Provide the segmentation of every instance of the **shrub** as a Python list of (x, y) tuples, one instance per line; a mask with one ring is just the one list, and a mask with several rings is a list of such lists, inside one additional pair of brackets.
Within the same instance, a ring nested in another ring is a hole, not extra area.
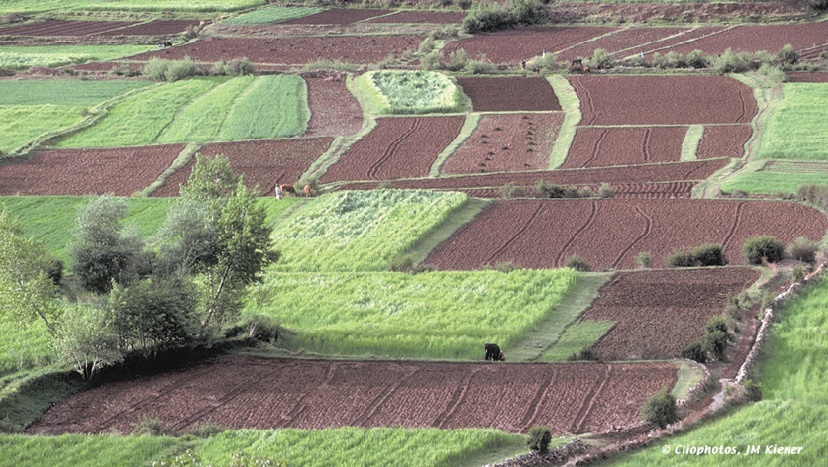
[(586, 272), (590, 271), (590, 266), (581, 258), (576, 254), (574, 254), (566, 259), (565, 263), (565, 267), (574, 269), (578, 271)]
[(613, 188), (607, 183), (602, 183), (599, 188), (597, 193), (600, 198), (606, 199), (615, 197), (615, 193)]
[(423, 55), (427, 54), (433, 51), (434, 47), (435, 37), (429, 36), (421, 42), (417, 49), (417, 53)]
[(491, 32), (503, 29), (514, 27), (516, 23), (514, 15), (504, 7), (496, 4), (482, 4), (478, 3), (467, 15), (462, 22), (462, 28), (465, 33), (470, 34), (475, 34), (485, 32)]
[(666, 260), (668, 267), (691, 267), (696, 265), (696, 261), (692, 254), (684, 249), (680, 249), (675, 251), (668, 256)]
[(693, 249), (690, 253), (695, 263), (702, 266), (723, 266), (729, 263), (723, 252), (721, 244), (707, 243), (699, 246)]
[(48, 276), (53, 282), (57, 286), (59, 286), (62, 279), (64, 264), (60, 259), (55, 258), (51, 258), (48, 262), (48, 268), (46, 271)]
[(711, 332), (708, 332), (704, 335), (703, 342), (704, 349), (711, 358), (718, 361), (724, 361), (725, 357), (725, 352), (729, 343), (729, 339), (727, 334), (721, 331), (715, 331)]
[(645, 420), (656, 425), (663, 430), (668, 425), (678, 421), (677, 407), (676, 400), (670, 393), (668, 393), (666, 388), (662, 388), (659, 392), (651, 396), (646, 400), (642, 409), (642, 414)]
[(724, 52), (714, 59), (712, 65), (713, 71), (720, 74), (731, 73), (738, 73), (750, 70), (752, 67), (752, 59), (748, 53), (742, 52), (734, 52), (728, 47)]
[(396, 272), (410, 272), (414, 270), (415, 262), (412, 256), (408, 255), (402, 255), (394, 258), (390, 263), (388, 267), (389, 271)]
[(508, 199), (524, 197), (526, 193), (525, 192), (524, 188), (518, 185), (514, 182), (508, 182), (498, 189), (498, 192), (501, 198)]
[(642, 268), (650, 268), (652, 265), (652, 261), (651, 256), (649, 252), (639, 252), (635, 259), (636, 264), (637, 264)]
[(798, 188), (797, 193), (799, 197), (808, 202), (824, 209), (828, 209), (828, 185), (804, 184)]
[(791, 273), (791, 281), (794, 282), (801, 282), (805, 277), (806, 273), (804, 268), (800, 265), (794, 267)]
[(591, 192), (581, 193), (576, 187), (566, 186), (562, 186), (542, 181), (539, 181), (536, 188), (537, 197), (554, 199), (567, 198), (579, 198), (587, 196), (591, 196)]
[(708, 361), (706, 352), (703, 344), (700, 340), (696, 340), (689, 344), (681, 353), (681, 357), (695, 361), (699, 363), (705, 363)]
[(419, 61), (421, 69), (425, 71), (431, 71), (439, 69), (441, 65), (441, 52), (438, 50), (434, 50), (421, 57)]
[(539, 452), (540, 454), (544, 454), (548, 452), (549, 445), (552, 439), (552, 435), (550, 429), (546, 427), (534, 426), (529, 429), (528, 433), (529, 439), (526, 441), (530, 450)]
[(451, 71), (459, 71), (465, 68), (469, 60), (467, 52), (463, 49), (458, 49), (458, 50), (451, 52), (448, 56), (446, 61), (441, 61), (441, 68)]
[(592, 347), (581, 349), (578, 353), (574, 353), (567, 359), (570, 361), (598, 361), (599, 359), (597, 352)]
[(705, 68), (709, 66), (711, 60), (709, 56), (705, 53), (698, 49), (689, 52), (685, 58), (685, 61), (688, 67), (691, 67), (696, 69)]
[(791, 44), (787, 44), (777, 53), (776, 60), (783, 67), (795, 65), (799, 60), (799, 53), (795, 50)]
[(757, 402), (762, 400), (762, 392), (761, 383), (752, 382), (751, 378), (744, 381), (744, 387), (746, 391), (746, 396), (749, 401)]
[(506, 273), (519, 269), (514, 263), (510, 262), (506, 261), (508, 262), (500, 262), (496, 264), (495, 269), (497, 271)]
[(215, 75), (240, 76), (251, 75), (255, 72), (254, 64), (246, 57), (241, 58), (235, 58), (229, 61), (230, 62), (223, 60), (215, 63), (212, 68), (210, 74)]
[(797, 260), (808, 263), (813, 263), (815, 260), (817, 250), (817, 246), (815, 242), (805, 237), (799, 237), (786, 247), (786, 255), (788, 258)]
[(595, 69), (602, 69), (611, 68), (614, 64), (612, 59), (610, 55), (607, 50), (602, 48), (599, 48), (594, 50), (592, 57), (588, 61), (588, 66)]
[(807, 0), (807, 5), (812, 9), (818, 11), (823, 11), (828, 10), (828, 0)]
[(469, 72), (473, 74), (479, 74), (492, 73), (497, 69), (496, 65), (486, 60), (484, 56), (482, 60), (468, 60), (465, 69)]
[(141, 435), (160, 436), (169, 435), (173, 435), (172, 430), (167, 430), (161, 422), (157, 419), (146, 417), (142, 417), (139, 423), (136, 425), (131, 434), (140, 436)]
[(145, 66), (142, 72), (143, 75), (153, 80), (173, 82), (189, 77), (196, 76), (204, 74), (204, 69), (189, 57), (179, 60), (168, 60), (157, 58), (152, 58)]
[(784, 71), (778, 67), (768, 64), (763, 64), (757, 71), (757, 73), (765, 77), (769, 81), (776, 84), (780, 83), (787, 82), (788, 78)]
[(770, 236), (755, 236), (747, 239), (741, 248), (746, 261), (750, 264), (761, 264), (763, 259), (771, 263), (776, 263), (784, 258), (785, 246), (774, 237)]

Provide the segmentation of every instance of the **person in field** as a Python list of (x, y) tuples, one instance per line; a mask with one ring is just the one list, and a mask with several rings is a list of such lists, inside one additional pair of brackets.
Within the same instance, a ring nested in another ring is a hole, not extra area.
[(277, 200), (280, 200), (282, 196), (282, 192), (280, 184), (277, 181), (275, 188), (275, 196)]
[(489, 361), (505, 361), (505, 354), (501, 350), (497, 344), (485, 342), (484, 345), (485, 354), (484, 355), (484, 360)]

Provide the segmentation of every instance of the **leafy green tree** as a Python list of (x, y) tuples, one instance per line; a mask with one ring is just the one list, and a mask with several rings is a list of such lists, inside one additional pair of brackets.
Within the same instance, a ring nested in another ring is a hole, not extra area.
[(123, 356), (119, 349), (118, 337), (111, 324), (104, 310), (96, 307), (81, 305), (75, 305), (68, 307), (61, 320), (60, 326), (54, 341), (55, 348), (62, 357), (71, 362), (75, 368), (85, 380), (89, 380), (103, 367), (117, 363), (123, 360)]
[(662, 388), (659, 392), (651, 396), (646, 400), (642, 410), (642, 414), (645, 420), (658, 426), (659, 428), (664, 429), (668, 425), (675, 423), (679, 420), (677, 402), (674, 396), (668, 392), (666, 388)]
[(146, 358), (153, 357), (160, 350), (187, 345), (196, 339), (199, 329), (196, 315), (197, 299), (195, 286), (187, 279), (178, 276), (145, 278), (129, 287), (116, 286), (109, 295), (109, 308), (112, 314), (113, 324), (119, 339), (119, 347), (123, 350), (141, 350)]
[(106, 195), (94, 199), (78, 208), (78, 223), (75, 233), (76, 241), (71, 247), (71, 253), (74, 259), (71, 269), (86, 290), (101, 294), (111, 291), (113, 281), (120, 284), (128, 284), (142, 275), (146, 275), (151, 267), (151, 259), (145, 251), (143, 238), (134, 231), (124, 229), (121, 222), (126, 216), (128, 209), (126, 203), (123, 199)]
[(161, 264), (179, 265), (190, 273), (198, 274), (197, 283), (199, 287), (202, 306), (201, 333), (205, 332), (210, 325), (223, 322), (238, 311), (247, 286), (260, 280), (260, 275), (264, 268), (278, 257), (271, 244), (272, 229), (265, 223), (266, 211), (258, 202), (257, 190), (249, 189), (244, 185), (242, 177), (233, 173), (228, 160), (222, 156), (211, 158), (197, 156), (195, 167), (187, 183), (181, 187), (181, 200), (172, 210), (162, 231), (160, 242), (163, 246)]
[(42, 243), (24, 236), (20, 223), (4, 210), (0, 214), (0, 314), (15, 317), (25, 325), (33, 319), (42, 319), (51, 335), (56, 335), (55, 321), (60, 309), (55, 297), (56, 287), (53, 281), (49, 276), (50, 260)]

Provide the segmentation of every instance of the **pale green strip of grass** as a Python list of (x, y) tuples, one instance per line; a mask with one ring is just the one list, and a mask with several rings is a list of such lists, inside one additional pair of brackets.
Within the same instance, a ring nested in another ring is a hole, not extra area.
[(828, 185), (828, 176), (825, 174), (819, 174), (780, 172), (771, 172), (762, 171), (758, 172), (746, 172), (738, 174), (729, 179), (721, 185), (722, 192), (731, 194), (738, 191), (742, 191), (751, 194), (766, 194), (789, 193), (796, 193), (799, 187), (804, 184), (817, 184)]
[(272, 7), (258, 9), (251, 12), (241, 14), (233, 18), (223, 21), (224, 24), (248, 26), (246, 25), (256, 25), (276, 23), (312, 15), (325, 10), (323, 8), (315, 7), (293, 7), (271, 6)]
[(108, 114), (96, 124), (57, 142), (56, 146), (67, 148), (132, 146), (151, 144), (162, 131), (174, 120), (179, 109), (186, 104), (209, 90), (217, 83), (216, 79), (189, 79), (163, 85), (132, 95), (110, 108)]
[(11, 106), (0, 106), (0, 153), (10, 153), (32, 141), (42, 134), (59, 129), (69, 127), (83, 121), (82, 111), (84, 107), (74, 106), (42, 105), (13, 105)]
[(257, 77), (253, 84), (242, 94), (231, 108), (220, 132), (220, 139), (229, 141), (251, 139), (284, 138), (299, 135), (305, 132), (310, 118), (310, 112), (307, 101), (307, 85), (299, 75), (274, 75)]
[(759, 158), (795, 159), (800, 160), (828, 160), (828, 134), (825, 124), (828, 119), (828, 83), (789, 83), (783, 85), (784, 98), (770, 115), (766, 131), (758, 154)]
[(480, 113), (468, 114), (458, 135), (437, 157), (430, 169), (429, 176), (432, 177), (439, 177), (442, 167), (445, 162), (472, 134), (477, 127), (482, 116)]
[(676, 383), (671, 390), (671, 394), (677, 399), (682, 399), (687, 396), (690, 390), (704, 379), (706, 376), (702, 365), (689, 360), (674, 360), (673, 362), (676, 366), (678, 370), (678, 378)]
[(13, 13), (21, 13), (31, 14), (63, 9), (67, 7), (68, 0), (41, 0), (34, 2), (30, 0), (3, 0), (0, 4), (0, 14)]
[[(0, 197), (0, 209), (5, 208), (21, 221), (25, 235), (36, 238), (44, 242), (48, 251), (69, 265), (69, 245), (75, 238), (70, 234), (76, 228), (77, 216), (77, 207), (91, 199), (86, 197), (54, 196), (14, 196), (12, 197)], [(126, 198), (129, 214), (125, 220), (126, 225), (133, 225), (144, 235), (155, 235), (166, 217), (166, 212), (173, 198)]]
[(70, 465), (74, 467), (125, 466), (151, 465), (154, 460), (161, 461), (164, 457), (164, 453), (183, 443), (179, 439), (162, 436), (129, 436), (107, 435), (65, 434), (57, 436), (0, 435), (0, 452), (4, 453), (1, 463), (10, 466), (49, 466)]
[(282, 430), (262, 431), (244, 430), (224, 432), (208, 439), (196, 452), (205, 464), (224, 465), (230, 453), (240, 450), (264, 458), (289, 461), (291, 465), (337, 467), (394, 465), (402, 467), (459, 466), (469, 457), (493, 450), (506, 448), (508, 452), (521, 452), (521, 446), (525, 444), (525, 437), (492, 430), (448, 430), (426, 429), (408, 430), (397, 428), (376, 428), (368, 429), (347, 427), (335, 429), (307, 431), (297, 430)]
[[(725, 417), (706, 422), (690, 431), (654, 444), (636, 453), (622, 457), (615, 464), (642, 466), (661, 465), (668, 461), (672, 465), (792, 465), (822, 465), (828, 453), (828, 394), (824, 391), (828, 381), (828, 341), (824, 338), (828, 331), (828, 282), (824, 278), (775, 317), (777, 321), (763, 350), (761, 361), (763, 401), (733, 410)], [(715, 455), (700, 456), (676, 455), (674, 449), (678, 446), (730, 446), (742, 453), (748, 445), (761, 445), (761, 454), (751, 456)], [(765, 447), (769, 446), (803, 446), (802, 453), (794, 455), (765, 455)], [(665, 445), (671, 446), (667, 455), (661, 453)]]
[(28, 45), (24, 46), (16, 45), (14, 46), (0, 46), (0, 68), (5, 68), (17, 70), (33, 67), (58, 67), (67, 65), (84, 63), (90, 61), (104, 61), (127, 56), (151, 50), (152, 48), (147, 45)]
[(697, 160), (697, 149), (703, 137), (704, 127), (700, 125), (693, 125), (688, 127), (682, 145), (680, 161), (692, 161)]
[(442, 223), (428, 234), (423, 236), (411, 246), (409, 254), (416, 265), (423, 262), (434, 248), (449, 238), (462, 227), (470, 222), (485, 208), (492, 204), (493, 201), (475, 198), (468, 198), (464, 204), (451, 212)]
[(553, 346), (542, 355), (538, 360), (546, 362), (558, 362), (569, 361), (573, 356), (577, 356), (580, 352), (591, 347), (606, 333), (613, 328), (616, 323), (609, 321), (585, 321), (570, 324)]
[(732, 175), (742, 164), (742, 160), (734, 158), (724, 167), (710, 175), (707, 179), (702, 180), (693, 187), (691, 198), (714, 198), (718, 196), (718, 189), (723, 180)]
[(274, 246), (284, 254), (274, 268), (280, 271), (378, 271), (386, 270), (390, 262), (407, 251), (421, 238), (440, 226), (449, 215), (464, 204), (467, 198), (465, 194), (416, 190), (374, 190), (366, 191), (335, 192), (317, 197), (312, 202), (277, 225), (278, 234), (274, 235)]
[(597, 297), (600, 289), (613, 275), (606, 273), (581, 273), (577, 284), (567, 296), (566, 301), (556, 308), (555, 313), (527, 333), (516, 345), (509, 349), (507, 356), (508, 361), (546, 361), (545, 352), (554, 346), (569, 325), (583, 313)]
[(381, 70), (366, 73), (356, 79), (357, 83), (356, 89), (363, 95), (363, 102), (367, 104), (373, 114), (414, 114), (467, 112), (471, 109), (471, 101), (454, 81), (444, 74), (433, 71), (387, 71)]
[(496, 342), (507, 350), (541, 322), (557, 314), (557, 309), (578, 281), (579, 275), (572, 269), (551, 270), (475, 271), (434, 272), (415, 274), (383, 272), (355, 273), (287, 273), (269, 274), (262, 285), (252, 291), (244, 314), (263, 314), (278, 318), (282, 325), (295, 334), (283, 344), (295, 351), (301, 350), (331, 355), (374, 355), (392, 358), (480, 359), (484, 341)]
[(186, 166), (190, 162), (201, 147), (201, 145), (197, 143), (188, 143), (180, 152), (167, 169), (165, 169), (147, 188), (134, 195), (140, 197), (148, 197), (159, 188), (164, 185), (166, 181), (172, 174)]
[(217, 85), (183, 107), (172, 121), (157, 138), (156, 142), (163, 143), (195, 141), (203, 142), (216, 140), (222, 126), (232, 105), (239, 95), (255, 81), (251, 75), (231, 79)]
[(144, 81), (120, 80), (37, 80), (0, 80), (0, 106), (17, 105), (41, 105), (64, 106), (92, 106), (132, 90), (149, 86), (149, 82)]
[(577, 127), (582, 117), (580, 110), (580, 102), (575, 90), (565, 77), (557, 75), (552, 75), (547, 78), (555, 93), (563, 110), (566, 114), (565, 118), (553, 147), (549, 163), (549, 169), (553, 170), (559, 167), (565, 161), (576, 134)]
[(226, 12), (242, 10), (266, 4), (268, 0), (140, 0), (128, 0), (115, 2), (109, 1), (69, 0), (78, 5), (74, 9), (98, 11), (140, 11), (179, 12), (204, 12), (219, 11)]

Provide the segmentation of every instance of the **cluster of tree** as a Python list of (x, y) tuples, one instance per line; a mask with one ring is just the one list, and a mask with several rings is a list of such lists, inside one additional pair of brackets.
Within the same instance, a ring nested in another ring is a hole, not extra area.
[(20, 224), (3, 211), (0, 218), (0, 311), (9, 311), (23, 323), (41, 318), (52, 336), (55, 349), (88, 379), (102, 366), (120, 361), (127, 352), (141, 352), (149, 359), (158, 351), (203, 342), (214, 337), (223, 325), (238, 316), (247, 286), (259, 280), (263, 269), (279, 257), (271, 245), (271, 230), (265, 223), (265, 209), (258, 204), (257, 193), (244, 185), (242, 177), (233, 173), (227, 159), (221, 156), (211, 159), (198, 156), (192, 173), (177, 202), (171, 206), (166, 221), (151, 245), (135, 231), (122, 227), (128, 209), (124, 200), (107, 196), (96, 198), (79, 208), (76, 240), (71, 249), (71, 271), (86, 295), (72, 303), (58, 299), (58, 287), (48, 273), (52, 264), (42, 244), (23, 236)]

